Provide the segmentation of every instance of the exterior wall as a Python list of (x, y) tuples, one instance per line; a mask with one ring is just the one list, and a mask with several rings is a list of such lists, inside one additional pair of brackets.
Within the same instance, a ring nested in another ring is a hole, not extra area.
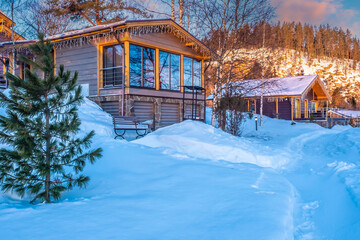
[[(134, 35), (126, 33), (120, 38), (124, 45), (124, 78), (125, 90), (120, 87), (112, 87), (102, 88), (99, 70), (102, 68), (103, 46), (117, 44), (119, 42), (112, 36), (102, 38), (92, 41), (92, 43), (79, 46), (56, 48), (56, 58), (57, 72), (60, 65), (64, 65), (65, 70), (70, 70), (71, 72), (78, 71), (78, 84), (89, 84), (89, 98), (96, 102), (107, 112), (113, 115), (121, 115), (122, 106), (124, 105), (124, 116), (134, 116), (136, 111), (134, 102), (150, 102), (154, 103), (154, 112), (155, 128), (161, 127), (161, 104), (177, 104), (179, 107), (179, 121), (183, 119), (182, 112), (183, 106), (183, 93), (180, 91), (158, 90), (158, 85), (159, 77), (157, 72), (156, 75), (157, 87), (154, 89), (149, 89), (129, 86), (129, 44), (134, 44), (153, 48), (157, 51), (162, 50), (167, 52), (179, 54), (181, 57), (181, 67), (183, 56), (186, 56), (202, 60), (203, 57), (194, 51), (191, 47), (187, 47), (181, 40), (169, 33), (153, 33), (141, 35)], [(200, 104), (201, 116), (205, 115), (203, 107), (205, 95), (197, 94), (198, 104)], [(192, 98), (191, 93), (184, 96), (188, 99)], [(181, 75), (179, 84), (183, 85), (183, 78)], [(169, 109), (169, 105), (164, 105), (163, 110)], [(184, 104), (191, 104), (191, 100), (186, 100)], [(122, 103), (122, 94), (124, 92), (124, 103)], [(202, 75), (202, 86), (204, 86), (204, 79)], [(174, 112), (173, 108), (166, 113)]]
[[(144, 102), (149, 102), (154, 103), (154, 111), (155, 129), (161, 127), (161, 104), (165, 103), (168, 104), (179, 104), (179, 110), (180, 122), (183, 118), (183, 112), (182, 114), (183, 105), (183, 100), (176, 98), (164, 98), (152, 96), (125, 95), (124, 114), (126, 116), (135, 116), (135, 101)], [(122, 102), (121, 95), (110, 95), (106, 96), (93, 96), (88, 98), (92, 100), (102, 107), (106, 104), (106, 108), (111, 110), (106, 111), (115, 115), (117, 114), (113, 112), (113, 109), (118, 109), (118, 113), (122, 112), (121, 111)], [(204, 117), (204, 104), (203, 100), (198, 102), (200, 112), (200, 116)], [(191, 100), (185, 100), (185, 105), (191, 105)], [(113, 106), (108, 106), (110, 102)]]
[(289, 98), (285, 98), (281, 99), (281, 97), (278, 101), (278, 111), (279, 117), (280, 119), (291, 120), (291, 99)]
[(177, 38), (173, 35), (169, 33), (149, 33), (151, 34), (137, 35), (129, 35), (129, 42), (134, 41), (139, 43), (154, 45), (158, 46), (161, 49), (179, 53), (186, 55), (193, 56), (197, 56), (198, 54), (190, 48), (188, 47)]
[[(275, 118), (278, 116), (278, 118), (287, 120), (291, 120), (291, 98), (287, 97), (285, 98), (264, 98), (263, 114), (268, 117)], [(260, 114), (260, 100), (258, 97), (256, 100), (256, 107), (255, 112), (256, 114)], [(251, 104), (254, 100), (254, 98), (249, 98), (251, 99), (247, 99), (250, 101), (249, 105), (251, 109)], [(278, 101), (278, 114), (276, 111), (276, 101)]]
[(96, 45), (92, 44), (85, 44), (85, 45), (74, 47), (56, 49), (56, 58), (57, 72), (60, 65), (64, 65), (65, 69), (71, 71), (73, 75), (75, 71), (78, 71), (78, 84), (89, 84), (89, 95), (97, 95), (97, 50)]

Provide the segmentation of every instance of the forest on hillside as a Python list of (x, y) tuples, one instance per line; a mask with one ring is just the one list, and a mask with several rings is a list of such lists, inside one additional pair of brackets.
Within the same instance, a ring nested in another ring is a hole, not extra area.
[[(265, 28), (265, 47), (270, 48), (278, 48), (293, 49), (297, 51), (307, 53), (309, 57), (314, 58), (328, 57), (342, 59), (350, 59), (356, 62), (360, 61), (360, 40), (352, 35), (349, 29), (344, 30), (344, 29), (327, 25), (320, 25), (319, 27), (307, 24), (291, 22), (286, 22), (282, 23), (278, 22), (277, 24), (266, 23)], [(240, 29), (241, 33), (239, 34), (244, 48), (261, 48), (263, 43), (263, 39), (264, 25), (262, 21), (251, 25), (246, 24)]]

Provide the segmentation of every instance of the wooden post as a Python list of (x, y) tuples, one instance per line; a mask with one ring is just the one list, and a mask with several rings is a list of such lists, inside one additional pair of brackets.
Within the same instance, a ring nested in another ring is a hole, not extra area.
[(184, 90), (183, 85), (184, 87), (184, 57), (181, 53), (180, 58), (180, 89), (182, 93)]
[(293, 98), (291, 98), (291, 119), (293, 122)]
[(257, 109), (257, 105), (256, 107), (257, 101), (255, 97), (254, 104), (254, 112), (256, 115), (257, 111), (256, 113)]
[(279, 118), (278, 105), (278, 98), (276, 98), (276, 118), (278, 119)]
[(157, 91), (158, 90), (160, 89), (160, 79), (159, 62), (159, 50), (160, 49), (156, 48), (155, 53), (155, 75), (156, 73), (155, 77), (156, 81), (155, 87)]
[(101, 76), (100, 69), (102, 68), (103, 54), (103, 47), (98, 44), (97, 47), (97, 94), (99, 97), (100, 93), (100, 88), (104, 87), (103, 86), (103, 84)]
[(124, 93), (129, 93), (130, 83), (130, 45), (128, 41), (125, 41), (124, 44), (124, 54), (125, 70), (124, 74), (125, 78), (125, 89)]

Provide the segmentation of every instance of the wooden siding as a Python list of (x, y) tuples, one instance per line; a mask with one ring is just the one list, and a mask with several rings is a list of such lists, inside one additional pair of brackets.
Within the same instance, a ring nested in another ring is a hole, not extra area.
[(280, 119), (291, 120), (291, 102), (290, 98), (285, 99), (287, 100), (283, 99), (278, 101), (278, 107), (279, 117)]
[(169, 33), (149, 33), (151, 34), (137, 35), (130, 35), (129, 37), (129, 41), (135, 43), (144, 44), (148, 44), (149, 47), (157, 47), (161, 50), (168, 51), (175, 53), (187, 55), (192, 56), (202, 57), (191, 48), (186, 46), (180, 39)]
[(104, 111), (105, 111), (113, 116), (119, 116), (119, 101), (103, 101), (105, 102), (101, 102), (100, 104)]
[(171, 125), (180, 121), (180, 113), (179, 104), (166, 103), (162, 103), (161, 106), (161, 115), (160, 126), (163, 127)]
[(97, 95), (97, 49), (95, 45), (91, 44), (87, 44), (82, 46), (67, 48), (58, 48), (56, 51), (56, 64), (58, 69), (60, 65), (64, 65), (65, 69), (71, 71), (73, 75), (74, 71), (78, 71), (78, 84), (89, 84), (89, 95)]
[[(277, 117), (276, 116), (276, 99), (274, 99), (264, 98), (263, 114), (266, 116), (273, 118)], [(260, 110), (259, 111), (260, 113)]]
[(134, 114), (137, 119), (138, 120), (142, 122), (144, 121), (151, 120), (154, 118), (154, 103), (152, 102), (147, 102), (135, 101), (134, 104)]

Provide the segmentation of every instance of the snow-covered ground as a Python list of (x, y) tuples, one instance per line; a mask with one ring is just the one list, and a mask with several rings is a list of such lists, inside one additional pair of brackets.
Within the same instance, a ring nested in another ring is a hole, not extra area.
[(97, 134), (92, 147), (102, 146), (105, 156), (95, 164), (86, 166), (85, 171), (91, 178), (88, 188), (64, 193), (61, 201), (51, 204), (30, 205), (27, 198), (22, 200), (11, 194), (0, 194), (0, 239), (357, 239), (360, 234), (360, 146), (360, 130), (349, 127), (322, 128), (314, 124), (301, 124), (291, 125), (289, 121), (265, 118), (263, 127), (256, 131), (254, 121), (248, 118), (243, 128), (243, 137), (234, 137), (210, 126), (199, 122), (187, 121), (158, 130), (141, 139), (133, 141), (114, 140), (111, 118), (95, 104), (87, 100), (80, 110), (83, 131), (95, 130)]

